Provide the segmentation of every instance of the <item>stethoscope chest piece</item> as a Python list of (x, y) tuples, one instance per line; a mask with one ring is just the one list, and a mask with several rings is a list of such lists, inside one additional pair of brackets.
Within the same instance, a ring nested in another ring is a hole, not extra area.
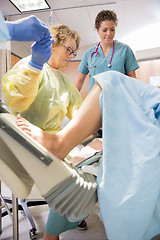
[[(115, 42), (113, 39), (113, 48), (110, 60), (108, 65), (107, 66), (109, 69), (111, 66), (111, 62), (113, 57), (115, 46)], [(100, 41), (97, 45), (97, 46), (95, 51), (91, 53), (91, 59), (93, 55), (94, 54), (96, 53), (96, 57), (98, 54), (98, 48), (101, 42)]]

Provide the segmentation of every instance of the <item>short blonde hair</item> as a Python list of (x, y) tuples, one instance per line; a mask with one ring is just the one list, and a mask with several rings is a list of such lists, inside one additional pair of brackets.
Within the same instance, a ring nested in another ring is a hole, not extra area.
[(70, 28), (66, 26), (61, 24), (62, 25), (53, 26), (52, 25), (49, 29), (52, 36), (54, 40), (54, 41), (53, 45), (56, 46), (62, 44), (63, 44), (67, 37), (69, 37), (75, 40), (76, 44), (76, 51), (79, 47), (80, 41), (80, 37), (78, 33), (78, 32), (75, 31), (70, 29)]

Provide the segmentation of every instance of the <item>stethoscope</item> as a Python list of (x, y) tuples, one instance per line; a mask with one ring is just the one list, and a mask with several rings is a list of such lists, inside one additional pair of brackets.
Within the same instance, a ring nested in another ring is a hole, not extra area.
[[(113, 57), (115, 46), (115, 42), (113, 39), (113, 45), (112, 54), (108, 65), (107, 66), (109, 69), (111, 66), (111, 62)], [(97, 45), (96, 50), (95, 51), (91, 53), (91, 59), (93, 55), (94, 54), (96, 53), (96, 57), (98, 54), (98, 48), (101, 42), (101, 40)]]

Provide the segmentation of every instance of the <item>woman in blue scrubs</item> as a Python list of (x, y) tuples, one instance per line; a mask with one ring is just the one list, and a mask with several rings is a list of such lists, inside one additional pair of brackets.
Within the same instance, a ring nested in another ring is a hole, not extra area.
[(117, 25), (118, 21), (116, 13), (110, 10), (101, 10), (98, 14), (95, 20), (95, 27), (99, 36), (101, 40), (96, 46), (92, 47), (86, 51), (82, 59), (78, 69), (78, 78), (75, 84), (79, 91), (80, 91), (87, 75), (90, 73), (89, 84), (89, 93), (95, 83), (93, 76), (102, 72), (113, 70), (120, 72), (131, 77), (136, 78), (135, 70), (139, 67), (136, 59), (132, 50), (129, 46), (114, 39)]

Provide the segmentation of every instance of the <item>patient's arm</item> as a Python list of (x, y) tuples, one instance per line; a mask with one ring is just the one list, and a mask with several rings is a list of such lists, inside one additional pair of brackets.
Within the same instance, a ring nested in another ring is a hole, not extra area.
[(80, 149), (77, 147), (72, 150), (69, 154), (72, 158), (71, 161), (74, 166), (75, 166), (81, 162), (89, 157), (93, 156), (95, 153), (101, 151), (103, 148), (102, 138), (97, 138), (93, 140), (91, 141), (93, 142), (91, 142), (84, 147)]

